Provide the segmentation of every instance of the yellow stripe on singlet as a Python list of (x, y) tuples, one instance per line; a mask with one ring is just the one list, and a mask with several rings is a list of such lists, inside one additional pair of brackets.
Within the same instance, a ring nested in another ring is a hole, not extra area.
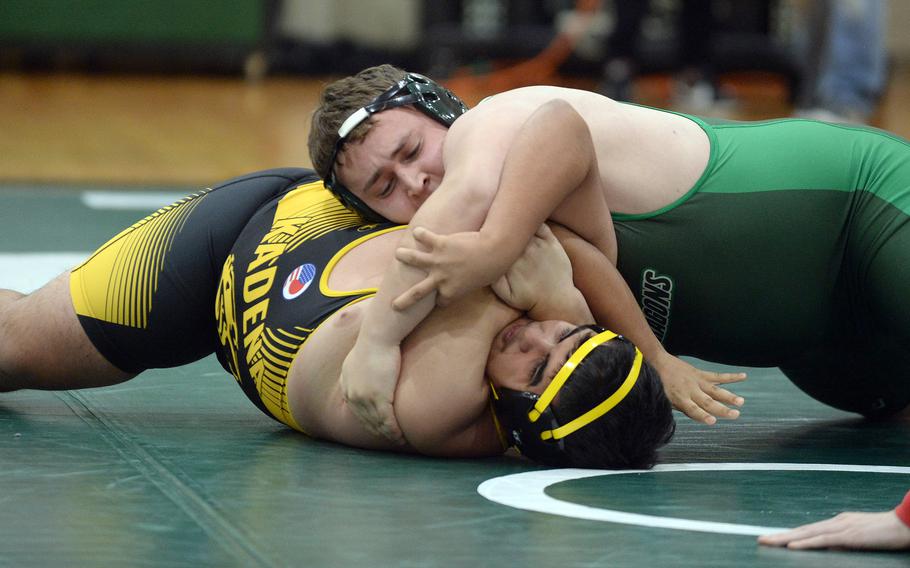
[(106, 322), (142, 329), (146, 328), (166, 255), (176, 235), (182, 228), (188, 217), (206, 194), (198, 193), (183, 199), (172, 205), (162, 208), (118, 234), (97, 250), (92, 256), (71, 272), (70, 283), (71, 297), (76, 314)]
[[(367, 288), (349, 291), (337, 291), (329, 288), (328, 283), (331, 272), (338, 263), (349, 251), (371, 239), (388, 233), (406, 228), (406, 226), (396, 226), (369, 233), (351, 242), (335, 253), (326, 266), (320, 278), (320, 292), (329, 297), (353, 297), (354, 299), (337, 310), (337, 313), (357, 303), (375, 296), (377, 288)], [(280, 401), (276, 402), (263, 398), (263, 402), (269, 410), (286, 424), (299, 431), (306, 433), (293, 416), (291, 412), (287, 395), (286, 378), (294, 361), (290, 361), (285, 370), (285, 378)], [(306, 341), (321, 328), (323, 324), (331, 318), (331, 316), (324, 320), (307, 334), (296, 351), (294, 359)], [(275, 350), (274, 343), (285, 343), (268, 341), (268, 334), (264, 344), (270, 344), (270, 348)], [(276, 363), (274, 357), (271, 362)]]
[[(280, 403), (276, 405), (270, 406), (269, 402), (263, 399), (266, 406), (272, 413), (288, 426), (305, 434), (309, 435), (300, 425), (293, 416), (291, 411), (287, 394), (287, 383), (286, 378), (291, 366), (288, 366), (285, 376), (284, 386)], [(334, 312), (337, 313), (367, 299), (374, 297), (375, 293), (357, 297)], [(326, 318), (318, 325), (308, 333), (307, 339), (319, 330), (331, 317)], [(286, 412), (275, 413), (275, 409), (284, 408)], [(299, 354), (300, 349), (296, 352)], [(303, 343), (307, 342), (304, 339)]]
[(337, 264), (346, 254), (359, 245), (371, 239), (391, 232), (406, 229), (406, 225), (387, 228), (367, 234), (353, 241), (338, 251), (327, 264), (320, 278), (320, 292), (324, 295), (330, 297), (342, 297), (366, 294), (375, 294), (378, 288), (366, 288), (357, 290), (341, 291), (332, 290), (328, 285), (330, 275)]
[[(364, 222), (360, 216), (344, 208), (319, 181), (297, 187), (279, 200), (270, 229), (263, 235), (251, 261), (244, 271), (245, 277), (274, 264), (280, 256), (289, 253), (299, 246), (334, 231), (363, 226)], [(306, 433), (293, 416), (289, 404), (287, 379), (296, 356), (307, 339), (321, 327), (324, 321), (313, 329), (294, 328), (299, 334), (276, 328), (266, 328), (258, 337), (260, 347), (254, 352), (243, 351), (244, 340), (238, 338), (230, 345), (235, 362), (242, 356), (246, 359), (250, 375), (263, 404), (271, 414), (293, 429)], [(377, 290), (371, 289), (341, 292), (329, 291), (321, 284), (324, 293), (331, 297), (353, 297), (352, 301), (344, 305), (339, 311), (374, 295)], [(400, 227), (395, 227), (366, 235), (354, 241), (335, 254), (322, 275), (327, 283), (327, 275), (344, 254), (367, 239)], [(236, 330), (235, 321), (227, 321), (223, 327)], [(223, 315), (232, 320), (236, 319), (236, 314), (228, 312)]]

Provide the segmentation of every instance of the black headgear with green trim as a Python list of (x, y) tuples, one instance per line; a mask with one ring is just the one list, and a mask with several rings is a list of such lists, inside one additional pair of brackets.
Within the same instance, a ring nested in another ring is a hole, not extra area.
[(502, 427), (507, 443), (515, 447), (524, 455), (536, 461), (551, 464), (565, 463), (565, 438), (571, 434), (602, 417), (623, 400), (635, 384), (640, 374), (643, 356), (636, 346), (634, 361), (624, 381), (609, 397), (582, 415), (561, 423), (554, 411), (551, 404), (579, 364), (598, 346), (613, 339), (626, 341), (622, 336), (595, 326), (590, 326), (598, 333), (586, 341), (572, 354), (541, 395), (506, 388), (492, 387), (494, 410)]
[(372, 115), (393, 108), (410, 105), (447, 127), (468, 110), (466, 105), (450, 91), (427, 77), (414, 73), (408, 73), (405, 78), (397, 82), (367, 105), (351, 114), (338, 129), (338, 137), (331, 159), (331, 168), (325, 185), (341, 202), (344, 206), (359, 212), (367, 220), (373, 222), (389, 222), (385, 218), (370, 208), (339, 181), (335, 172), (335, 164), (338, 155), (349, 134), (360, 124)]

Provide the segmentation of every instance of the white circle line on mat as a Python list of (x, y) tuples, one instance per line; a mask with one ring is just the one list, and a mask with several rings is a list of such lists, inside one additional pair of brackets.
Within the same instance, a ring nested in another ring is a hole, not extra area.
[(699, 471), (809, 471), (910, 474), (910, 467), (836, 464), (770, 463), (690, 463), (686, 464), (661, 464), (650, 470), (615, 470), (559, 469), (533, 471), (492, 478), (480, 484), (477, 489), (478, 493), (489, 500), (515, 508), (581, 519), (669, 529), (727, 534), (755, 536), (788, 530), (784, 528), (726, 523), (631, 513), (616, 510), (599, 508), (563, 501), (547, 495), (545, 491), (550, 486), (560, 482), (601, 476)]

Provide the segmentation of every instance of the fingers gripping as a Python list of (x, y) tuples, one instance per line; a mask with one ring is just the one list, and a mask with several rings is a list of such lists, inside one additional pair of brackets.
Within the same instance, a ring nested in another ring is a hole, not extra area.
[[(412, 233), (418, 248), (407, 248), (401, 247), (396, 249), (395, 254), (396, 259), (409, 266), (429, 272), (435, 265), (433, 253), (439, 241), (439, 236), (423, 227), (416, 227)], [(408, 309), (436, 290), (439, 284), (433, 275), (429, 274), (428, 276), (395, 298), (392, 303), (394, 309), (401, 311)]]
[(393, 307), (399, 311), (408, 309), (436, 290), (437, 284), (435, 280), (431, 277), (427, 277), (410, 288), (397, 297), (393, 302)]
[(394, 410), (391, 403), (382, 406), (374, 404), (357, 403), (345, 397), (345, 401), (349, 406), (352, 412), (361, 422), (370, 433), (385, 438), (398, 444), (404, 444), (403, 434), (394, 419)]
[(414, 239), (418, 244), (431, 251), (435, 249), (439, 242), (439, 236), (428, 229), (421, 227), (417, 227), (412, 230), (412, 235)]
[(397, 248), (395, 252), (396, 259), (407, 265), (420, 269), (426, 270), (433, 266), (433, 258), (431, 254), (414, 249), (402, 248)]

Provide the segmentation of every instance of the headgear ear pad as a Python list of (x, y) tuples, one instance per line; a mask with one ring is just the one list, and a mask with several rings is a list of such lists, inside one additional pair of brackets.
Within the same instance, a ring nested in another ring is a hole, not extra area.
[(527, 417), (539, 398), (537, 394), (505, 388), (494, 388), (493, 401), (494, 411), (504, 430), (504, 435), (508, 443), (519, 450), (524, 455), (536, 461), (547, 464), (561, 464), (565, 444), (563, 439), (542, 440), (542, 432), (558, 428), (560, 425), (551, 408), (547, 408), (536, 422), (531, 422)]

